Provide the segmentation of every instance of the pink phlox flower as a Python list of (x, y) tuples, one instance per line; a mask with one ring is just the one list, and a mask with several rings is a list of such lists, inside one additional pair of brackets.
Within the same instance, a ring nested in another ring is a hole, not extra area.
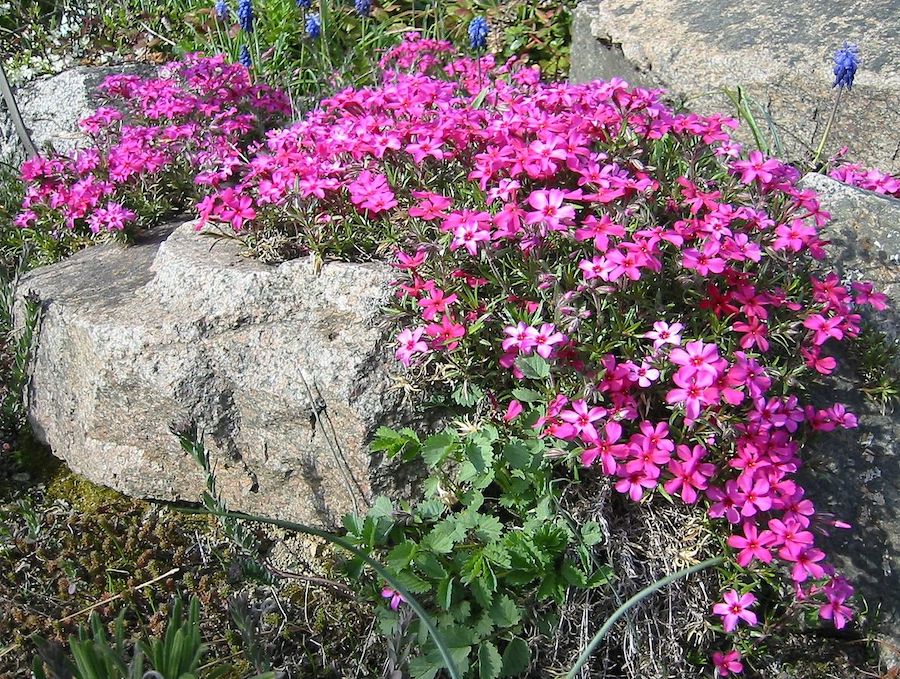
[(753, 523), (745, 521), (743, 525), (743, 535), (733, 535), (728, 538), (727, 545), (739, 551), (736, 561), (742, 567), (747, 567), (755, 558), (765, 563), (772, 563), (772, 554), (769, 548), (775, 543), (776, 539), (772, 532), (768, 530), (758, 531), (757, 526)]
[(791, 552), (787, 560), (795, 562), (791, 574), (792, 579), (796, 582), (800, 583), (804, 582), (810, 577), (816, 580), (823, 578), (826, 574), (825, 569), (818, 563), (825, 559), (825, 553), (814, 547), (810, 547), (801, 551)]
[(523, 412), (523, 406), (518, 400), (513, 399), (509, 403), (503, 418), (505, 422), (510, 422), (518, 417)]
[(740, 176), (740, 181), (745, 184), (751, 184), (756, 181), (762, 184), (767, 184), (772, 182), (775, 172), (781, 168), (781, 163), (773, 159), (765, 159), (764, 155), (758, 150), (750, 151), (748, 160), (738, 160), (733, 162), (731, 166), (733, 171)]
[(709, 516), (713, 518), (719, 518), (724, 516), (730, 524), (738, 524), (741, 520), (740, 508), (737, 502), (742, 501), (737, 484), (736, 480), (727, 480), (724, 490), (717, 487), (711, 487), (706, 490), (707, 497), (714, 503), (710, 505), (708, 512)]
[(817, 236), (817, 232), (815, 227), (806, 223), (798, 219), (794, 219), (789, 225), (785, 224), (781, 224), (776, 227), (775, 232), (776, 237), (772, 244), (772, 248), (777, 251), (786, 249), (794, 252), (798, 252), (804, 248), (804, 246), (812, 248), (816, 247)]
[(639, 366), (632, 362), (627, 362), (623, 364), (630, 370), (630, 376), (632, 381), (637, 383), (641, 388), (647, 388), (660, 378), (660, 371), (651, 364), (644, 360)]
[(429, 297), (418, 300), (418, 304), (423, 310), (422, 315), (424, 319), (430, 321), (434, 320), (439, 313), (442, 314), (446, 312), (449, 305), (455, 303), (458, 299), (457, 294), (451, 294), (446, 296), (440, 288), (435, 288), (430, 291)]
[(389, 600), (389, 607), (396, 612), (401, 604), (406, 602), (406, 599), (398, 592), (388, 587), (383, 587), (381, 594), (382, 597)]
[(593, 423), (607, 415), (607, 409), (600, 407), (592, 407), (591, 409), (583, 399), (571, 402), (571, 409), (562, 411), (559, 416), (563, 420), (573, 425), (577, 433), (584, 442), (591, 443), (596, 442), (598, 435)]
[(551, 231), (564, 231), (575, 217), (575, 210), (572, 206), (562, 204), (566, 196), (564, 191), (557, 189), (550, 190), (535, 190), (528, 196), (528, 203), (535, 210), (526, 214), (526, 221), (529, 225), (541, 224)]
[(457, 340), (465, 335), (465, 327), (455, 322), (449, 314), (442, 315), (440, 323), (432, 323), (426, 326), (425, 332), (433, 341), (433, 348), (444, 348), (451, 351), (458, 346)]
[(878, 311), (883, 311), (887, 309), (888, 305), (888, 300), (887, 295), (879, 292), (875, 292), (873, 283), (869, 282), (853, 282), (852, 287), (854, 295), (854, 302), (858, 305), (868, 304), (874, 309)]
[(678, 459), (671, 459), (666, 468), (674, 476), (664, 484), (664, 488), (670, 495), (679, 494), (684, 502), (688, 504), (695, 504), (698, 498), (697, 490), (705, 490), (708, 486), (709, 478), (715, 474), (716, 469), (714, 464), (701, 462), (706, 453), (704, 446), (696, 445), (692, 448), (682, 444), (677, 446), (676, 450)]
[(507, 336), (501, 343), (502, 349), (506, 352), (514, 351), (516, 353), (529, 354), (537, 344), (532, 332), (529, 334), (530, 326), (525, 323), (520, 321), (517, 325), (504, 327), (504, 332)]
[(757, 625), (757, 616), (749, 608), (756, 603), (756, 598), (751, 592), (741, 595), (735, 590), (730, 590), (723, 595), (723, 602), (715, 604), (713, 608), (713, 613), (722, 617), (725, 632), (732, 632), (742, 620), (751, 626)]
[(700, 276), (707, 276), (711, 273), (721, 274), (725, 269), (726, 261), (722, 258), (717, 256), (721, 248), (719, 242), (715, 240), (707, 240), (703, 245), (702, 249), (698, 250), (694, 248), (685, 249), (682, 254), (682, 265), (684, 268), (696, 271)]
[(541, 325), (540, 329), (536, 329), (532, 327), (528, 328), (527, 333), (528, 341), (532, 343), (535, 347), (537, 354), (546, 359), (550, 358), (555, 346), (564, 343), (567, 339), (566, 335), (557, 331), (554, 324), (548, 324), (546, 323)]
[(833, 576), (821, 590), (828, 601), (818, 609), (820, 617), (824, 619), (831, 620), (837, 629), (843, 629), (853, 616), (853, 610), (843, 603), (854, 594), (853, 587), (841, 576)]
[(640, 501), (645, 490), (654, 488), (658, 485), (659, 469), (654, 466), (646, 466), (639, 461), (632, 461), (616, 471), (620, 479), (615, 483), (615, 488), (618, 492), (628, 495), (630, 499), (636, 502)]
[(713, 652), (712, 659), (717, 675), (724, 678), (734, 674), (740, 674), (743, 670), (743, 665), (740, 661), (742, 655), (736, 650), (732, 650), (725, 653), (718, 651)]
[(581, 462), (586, 467), (592, 466), (598, 457), (601, 459), (603, 471), (610, 476), (615, 475), (618, 467), (617, 458), (626, 456), (628, 448), (626, 444), (618, 444), (622, 434), (622, 427), (618, 422), (608, 421), (604, 427), (604, 435), (598, 438), (594, 445), (584, 450), (581, 454)]
[(417, 353), (426, 353), (429, 351), (427, 343), (421, 339), (421, 338), (426, 329), (422, 328), (411, 329), (406, 327), (397, 337), (398, 348), (395, 354), (396, 359), (408, 367), (413, 356)]
[(821, 374), (829, 375), (837, 368), (837, 362), (835, 358), (828, 356), (822, 354), (820, 347), (814, 346), (811, 348), (801, 347), (800, 351), (806, 366), (815, 370)]
[(780, 519), (774, 518), (768, 521), (768, 527), (776, 539), (776, 546), (779, 546), (779, 557), (788, 561), (792, 561), (797, 553), (811, 546), (815, 540), (812, 533), (804, 529), (803, 525), (797, 520), (793, 518)]
[(582, 222), (582, 226), (574, 230), (574, 237), (576, 241), (584, 241), (592, 238), (595, 249), (599, 252), (604, 253), (609, 249), (609, 237), (623, 237), (626, 233), (624, 227), (613, 223), (609, 216), (605, 214), (598, 219), (592, 215), (588, 215)]
[(762, 352), (768, 351), (769, 347), (769, 342), (767, 336), (767, 325), (762, 321), (755, 317), (750, 317), (747, 322), (736, 322), (733, 326), (734, 332), (744, 333), (740, 340), (740, 346), (744, 349), (750, 349), (755, 346)]
[(417, 250), (412, 256), (401, 251), (397, 251), (396, 256), (397, 262), (391, 265), (398, 269), (413, 271), (421, 266), (426, 261), (428, 254), (425, 249)]
[(681, 342), (681, 331), (685, 328), (682, 324), (677, 322), (670, 325), (663, 321), (658, 321), (654, 323), (653, 330), (642, 335), (642, 337), (653, 340), (653, 347), (656, 352), (664, 345), (680, 346)]

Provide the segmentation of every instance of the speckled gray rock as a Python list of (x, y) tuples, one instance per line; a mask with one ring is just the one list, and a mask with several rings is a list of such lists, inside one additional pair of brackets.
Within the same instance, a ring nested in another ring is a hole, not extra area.
[[(860, 44), (862, 61), (852, 92), (844, 99), (827, 151), (847, 145), (853, 158), (892, 172), (900, 169), (900, 22), (900, 0), (859, 0), (853, 4), (812, 0), (732, 0), (725, 4), (717, 0), (584, 0), (575, 17), (574, 36), (590, 33), (595, 41), (573, 41), (572, 75), (580, 80), (618, 76), (628, 79), (620, 64), (606, 56), (611, 49), (620, 51), (629, 70), (637, 69), (645, 79), (687, 100), (687, 106), (703, 113), (734, 110), (720, 88), (741, 85), (748, 96), (767, 109), (778, 130), (785, 158), (807, 157), (818, 142), (831, 110), (834, 97), (831, 56), (844, 40)], [(766, 116), (759, 111), (757, 117), (765, 128)]]
[[(900, 661), (900, 575), (900, 411), (884, 412), (858, 389), (859, 380), (849, 368), (838, 378), (836, 388), (816, 394), (823, 404), (842, 402), (859, 417), (859, 428), (832, 432), (813, 442), (806, 477), (810, 495), (820, 511), (829, 512), (853, 525), (852, 530), (836, 530), (826, 543), (833, 561), (851, 580), (872, 608), (879, 607), (881, 614), (880, 631), (891, 640), (891, 644), (882, 646), (883, 655), (890, 663)], [(820, 175), (811, 174), (802, 179), (802, 184), (819, 192), (823, 207), (832, 214), (832, 221), (825, 233), (832, 244), (829, 248), (833, 263), (843, 277), (874, 281), (879, 289), (889, 295), (891, 310), (872, 316), (881, 328), (896, 342), (900, 327), (900, 201), (845, 185)]]
[(391, 268), (378, 264), (325, 263), (318, 273), (303, 259), (270, 266), (240, 256), (237, 243), (202, 236), (190, 224), (158, 232), (134, 246), (103, 245), (88, 249), (58, 264), (38, 269), (24, 278), (19, 295), (37, 298), (43, 310), (27, 398), (29, 419), (37, 435), (74, 470), (91, 480), (137, 497), (197, 501), (204, 483), (196, 463), (183, 453), (169, 427), (195, 421), (205, 435), (223, 495), (232, 508), (322, 525), (334, 525), (342, 514), (368, 502), (376, 469), (366, 444), (377, 427), (400, 419), (402, 393), (392, 388), (390, 344), (380, 313), (390, 296)]
[[(40, 150), (49, 145), (61, 152), (69, 152), (86, 144), (88, 140), (78, 128), (78, 121), (94, 112), (103, 103), (96, 91), (97, 86), (110, 74), (125, 73), (152, 74), (153, 67), (142, 65), (119, 65), (99, 67), (77, 67), (49, 77), (38, 78), (16, 89), (15, 94), (22, 117), (34, 143)], [(2, 121), (3, 139), (0, 145), (0, 158), (13, 158), (17, 156), (19, 143), (4, 108), (0, 117)]]

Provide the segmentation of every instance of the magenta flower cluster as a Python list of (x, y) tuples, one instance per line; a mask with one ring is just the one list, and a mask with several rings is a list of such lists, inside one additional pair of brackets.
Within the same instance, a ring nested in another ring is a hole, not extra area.
[[(68, 156), (38, 156), (24, 163), (21, 172), (28, 188), (22, 208), (15, 221), (18, 226), (60, 233), (65, 231), (116, 232), (135, 226), (137, 198), (158, 199), (177, 193), (179, 183), (202, 185), (220, 182), (230, 175), (229, 165), (252, 144), (259, 130), (291, 112), (287, 96), (264, 85), (252, 84), (244, 66), (226, 63), (223, 57), (207, 58), (191, 54), (182, 62), (168, 66), (168, 76), (148, 79), (133, 75), (117, 75), (107, 78), (99, 89), (110, 103), (80, 122), (81, 130), (92, 138), (95, 144)], [(235, 221), (249, 213), (241, 212), (239, 199)]]
[[(654, 91), (630, 88), (623, 81), (541, 84), (538, 71), (518, 63), (458, 57), (449, 44), (412, 35), (384, 56), (381, 87), (340, 92), (289, 128), (272, 130), (257, 144), (252, 135), (265, 117), (288, 111), (282, 95), (249, 83), (244, 68), (194, 57), (178, 69), (179, 82), (121, 77), (107, 81), (106, 92), (123, 100), (152, 122), (134, 126), (116, 110), (105, 109), (84, 123), (99, 145), (70, 159), (34, 160), (23, 169), (31, 184), (20, 226), (34, 226), (50, 220), (97, 230), (121, 229), (134, 216), (117, 197), (126, 183), (151, 181), (180, 162), (195, 169), (193, 180), (207, 194), (198, 203), (198, 228), (211, 221), (242, 231), (262, 222), (297, 219), (288, 226), (327, 230), (337, 222), (392, 224), (399, 235), (397, 303), (408, 322), (396, 335), (396, 359), (406, 367), (426, 372), (437, 363), (454, 368), (485, 385), (497, 420), (512, 432), (530, 428), (591, 473), (606, 475), (617, 491), (637, 502), (659, 492), (703, 508), (725, 531), (735, 562), (745, 568), (781, 569), (797, 600), (840, 628), (849, 621), (852, 588), (826, 561), (813, 533), (845, 525), (817, 511), (797, 479), (806, 436), (858, 424), (841, 404), (816, 409), (783, 389), (795, 379), (830, 374), (838, 367), (830, 347), (859, 335), (861, 305), (883, 310), (887, 299), (862, 280), (846, 286), (820, 265), (826, 254), (819, 230), (828, 220), (812, 191), (799, 189), (796, 169), (754, 151), (745, 158), (730, 135), (733, 119), (672, 112)], [(756, 623), (755, 594), (729, 590), (714, 610), (728, 631)], [(742, 671), (739, 653), (732, 651), (713, 658), (721, 676)], [(382, 594), (396, 609), (400, 596), (386, 588)], [(873, 179), (888, 193), (897, 188), (883, 177)]]

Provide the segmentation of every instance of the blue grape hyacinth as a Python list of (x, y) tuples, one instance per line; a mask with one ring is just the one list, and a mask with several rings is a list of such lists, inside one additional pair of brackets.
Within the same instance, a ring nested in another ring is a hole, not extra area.
[(228, 19), (230, 15), (230, 10), (228, 4), (226, 0), (217, 0), (214, 5), (217, 18), (224, 21)]
[(296, 4), (299, 9), (307, 10), (311, 8), (312, 4), (312, 0), (296, 0)]
[(468, 31), (470, 46), (473, 50), (481, 50), (485, 49), (487, 45), (488, 25), (486, 20), (483, 16), (479, 16), (472, 19), (469, 25)]
[(372, 9), (372, 0), (355, 0), (355, 10), (358, 15), (362, 17), (366, 17), (370, 16)]
[(305, 28), (307, 36), (312, 39), (317, 39), (321, 34), (321, 20), (318, 14), (314, 14), (307, 17)]
[(240, 64), (249, 69), (252, 65), (252, 59), (248, 48), (246, 45), (242, 45), (239, 52), (238, 60)]
[(833, 59), (834, 65), (833, 71), (835, 78), (833, 87), (852, 89), (853, 80), (859, 65), (859, 51), (858, 46), (845, 41), (843, 47), (835, 52)]
[(238, 19), (241, 29), (247, 33), (252, 33), (253, 30), (254, 16), (252, 0), (240, 0), (237, 12)]

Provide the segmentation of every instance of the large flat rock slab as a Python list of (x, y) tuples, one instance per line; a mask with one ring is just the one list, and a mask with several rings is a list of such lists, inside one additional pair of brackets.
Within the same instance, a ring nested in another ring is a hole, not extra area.
[(639, 81), (668, 89), (674, 96), (684, 98), (688, 107), (703, 113), (735, 110), (720, 89), (742, 86), (746, 94), (759, 104), (756, 113), (762, 127), (767, 128), (767, 115), (775, 123), (785, 159), (811, 157), (830, 115), (834, 96), (831, 57), (845, 40), (859, 44), (862, 62), (851, 92), (846, 93), (827, 148), (828, 153), (847, 145), (853, 159), (893, 172), (900, 170), (900, 21), (900, 0), (860, 0), (851, 4), (813, 0), (732, 0), (726, 3), (715, 0), (584, 0), (575, 15), (573, 31), (572, 78), (580, 81), (617, 76), (629, 79), (636, 70)]
[(400, 416), (401, 393), (394, 389), (390, 370), (395, 364), (380, 312), (391, 296), (392, 270), (385, 264), (325, 263), (318, 272), (306, 258), (269, 266), (240, 256), (238, 243), (198, 234), (189, 224), (156, 231), (135, 246), (104, 245), (90, 248), (58, 264), (36, 270), (23, 279), (19, 295), (36, 299), (43, 309), (27, 397), (28, 416), (36, 434), (78, 474), (132, 496), (197, 502), (205, 479), (169, 430), (194, 421), (204, 434), (222, 493), (232, 508), (321, 525), (334, 525), (345, 512), (366, 506), (377, 470), (366, 446), (377, 426), (395, 423)]
[[(807, 473), (809, 493), (819, 511), (831, 513), (852, 525), (852, 530), (836, 530), (825, 542), (832, 561), (845, 573), (873, 610), (880, 611), (879, 631), (889, 640), (882, 647), (882, 656), (891, 663), (900, 663), (900, 408), (885, 410), (859, 390), (859, 378), (849, 369), (838, 378), (836, 387), (816, 394), (825, 403), (842, 402), (859, 417), (859, 428), (833, 431), (813, 442)], [(817, 190), (823, 208), (833, 216), (824, 236), (833, 243), (829, 247), (831, 260), (841, 277), (848, 280), (870, 280), (891, 299), (889, 309), (872, 317), (891, 342), (900, 340), (900, 201), (842, 184), (822, 175), (809, 174), (802, 181), (802, 186)]]

